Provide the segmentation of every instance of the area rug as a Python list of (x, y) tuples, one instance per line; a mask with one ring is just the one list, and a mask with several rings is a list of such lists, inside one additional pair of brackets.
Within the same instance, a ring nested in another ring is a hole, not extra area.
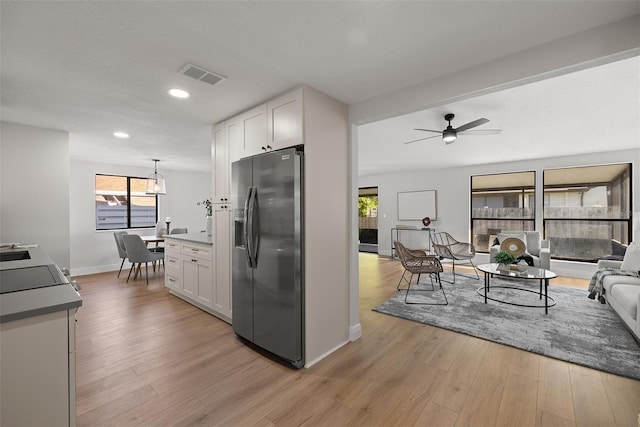
[[(404, 304), (405, 290), (372, 310), (382, 313), (409, 320), (450, 330), (588, 367), (630, 378), (640, 380), (640, 347), (610, 306), (587, 298), (587, 290), (549, 286), (549, 295), (555, 299), (556, 305), (549, 308), (549, 313), (545, 315), (544, 308), (523, 307), (504, 304), (489, 300), (485, 305), (484, 298), (476, 291), (483, 286), (483, 279), (477, 280), (457, 276), (455, 285), (443, 282), (449, 305)], [(542, 304), (537, 293), (506, 289), (511, 285), (534, 291), (538, 289), (538, 281), (516, 283), (512, 280), (492, 278), (490, 294), (493, 298), (530, 305)], [(414, 284), (408, 302), (444, 302), (443, 292), (413, 292)], [(426, 288), (421, 282), (418, 288)]]

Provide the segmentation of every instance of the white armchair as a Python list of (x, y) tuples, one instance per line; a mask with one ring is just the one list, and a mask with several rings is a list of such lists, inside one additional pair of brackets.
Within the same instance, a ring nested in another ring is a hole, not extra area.
[[(535, 267), (537, 267), (550, 270), (550, 241), (542, 239), (540, 231), (506, 231), (498, 234), (497, 238), (500, 243), (505, 239), (509, 237), (517, 237), (525, 243), (525, 252), (531, 255)], [(500, 244), (490, 246), (490, 262), (494, 262), (495, 255), (500, 251)]]

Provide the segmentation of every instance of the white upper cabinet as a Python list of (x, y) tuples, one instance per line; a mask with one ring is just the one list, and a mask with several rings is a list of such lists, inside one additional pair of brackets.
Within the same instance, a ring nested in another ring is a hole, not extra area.
[(227, 137), (227, 128), (224, 123), (214, 126), (213, 130), (212, 157), (213, 161), (212, 186), (213, 192), (212, 203), (227, 203), (230, 199), (230, 170), (229, 141)]
[[(304, 144), (304, 88), (300, 87), (268, 102), (257, 106), (243, 113), (233, 117), (215, 126), (213, 132), (213, 163), (215, 168), (213, 181), (214, 203), (227, 203), (229, 194), (230, 172), (228, 169), (224, 178), (218, 179), (218, 171), (224, 171), (222, 162), (232, 163), (237, 160), (270, 151), (289, 147)], [(217, 152), (223, 153), (219, 158)]]
[(266, 105), (263, 104), (248, 111), (242, 115), (242, 120), (244, 132), (244, 144), (242, 155), (242, 157), (246, 157), (261, 153), (267, 150), (267, 114)]
[(231, 163), (242, 158), (244, 150), (244, 126), (242, 117), (238, 116), (225, 121), (223, 124), (225, 128), (227, 141), (228, 145), (229, 161)]
[(267, 124), (268, 138), (267, 142), (272, 150), (290, 147), (304, 143), (303, 138), (303, 89), (299, 88), (275, 99), (267, 103)]

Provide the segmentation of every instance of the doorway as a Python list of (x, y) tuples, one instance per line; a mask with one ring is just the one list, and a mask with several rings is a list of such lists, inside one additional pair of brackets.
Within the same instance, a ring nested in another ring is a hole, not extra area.
[(358, 207), (359, 248), (359, 252), (378, 253), (378, 187), (365, 187), (359, 188)]

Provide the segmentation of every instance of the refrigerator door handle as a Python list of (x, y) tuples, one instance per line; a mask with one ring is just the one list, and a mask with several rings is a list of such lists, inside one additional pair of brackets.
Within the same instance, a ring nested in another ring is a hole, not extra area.
[(252, 196), (253, 188), (251, 186), (248, 190), (244, 205), (243, 224), (243, 236), (247, 258), (247, 261), (250, 267), (255, 267), (252, 263), (251, 250), (251, 234), (250, 223), (249, 219), (250, 215), (249, 211), (250, 207), (250, 201)]
[(257, 212), (258, 208), (257, 203), (257, 194), (258, 188), (253, 186), (249, 199), (249, 209), (248, 207), (249, 224), (250, 230), (248, 234), (250, 242), (249, 248), (250, 266), (256, 269), (257, 265), (257, 257), (259, 241), (259, 223), (257, 219)]

